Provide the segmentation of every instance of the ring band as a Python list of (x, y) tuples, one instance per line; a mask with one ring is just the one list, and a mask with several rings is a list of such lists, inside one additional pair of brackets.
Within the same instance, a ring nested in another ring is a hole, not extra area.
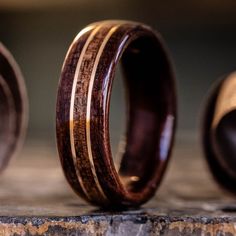
[(214, 83), (208, 94), (205, 104), (202, 117), (202, 128), (201, 137), (203, 150), (210, 170), (214, 178), (220, 186), (236, 195), (236, 176), (235, 153), (235, 126), (236, 104), (236, 97), (235, 93), (236, 85), (236, 73), (232, 72)]
[(22, 143), (24, 139), (26, 128), (28, 107), (26, 91), (24, 80), (20, 70), (17, 64), (12, 56), (8, 50), (0, 43), (0, 111), (1, 115), (0, 130), (0, 171), (2, 171), (7, 165), (12, 156), (17, 152)]
[[(169, 158), (176, 126), (176, 102), (175, 79), (170, 60), (165, 46), (159, 34), (143, 24), (126, 21), (103, 21), (89, 25), (78, 34), (69, 49), (64, 62), (58, 90), (56, 118), (57, 143), (60, 158), (66, 178), (76, 193), (93, 204), (101, 206), (136, 206), (144, 203), (153, 196), (161, 180)], [(116, 170), (112, 157), (109, 136), (109, 109), (112, 86), (115, 70), (120, 61), (122, 65), (128, 94), (127, 96), (129, 105), (125, 152), (121, 160), (120, 169)]]

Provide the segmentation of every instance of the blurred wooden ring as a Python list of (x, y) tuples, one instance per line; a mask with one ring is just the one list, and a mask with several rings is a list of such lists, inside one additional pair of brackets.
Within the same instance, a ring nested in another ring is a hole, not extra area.
[(12, 156), (17, 152), (21, 146), (24, 139), (27, 124), (28, 110), (28, 105), (25, 85), (23, 77), (21, 72), (18, 66), (13, 57), (7, 49), (0, 43), (0, 115), (1, 113), (0, 120), (0, 171), (2, 171), (7, 165)]
[[(160, 182), (165, 171), (172, 147), (176, 123), (176, 102), (175, 79), (168, 53), (160, 35), (145, 25), (139, 23), (123, 21), (105, 21), (92, 24), (83, 29), (77, 36), (70, 47), (64, 62), (58, 90), (56, 120), (57, 141), (60, 158), (65, 175), (68, 181), (77, 194), (93, 204), (105, 207), (137, 206), (144, 203), (153, 196)], [(122, 65), (127, 92), (127, 96), (129, 105), (126, 135), (126, 145), (119, 169), (116, 169), (112, 158), (109, 135), (109, 113), (110, 99), (115, 70), (120, 61)]]
[(205, 156), (214, 178), (223, 188), (236, 194), (236, 72), (233, 72), (216, 82), (209, 93), (203, 114), (202, 141)]

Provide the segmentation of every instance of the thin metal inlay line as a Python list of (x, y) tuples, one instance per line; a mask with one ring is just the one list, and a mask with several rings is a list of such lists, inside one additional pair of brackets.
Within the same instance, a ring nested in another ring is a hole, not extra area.
[(65, 59), (63, 63), (62, 70), (64, 69), (66, 61), (67, 61), (69, 54), (74, 44), (79, 38), (90, 30), (91, 30), (96, 27), (94, 26), (96, 25), (92, 25), (88, 26), (79, 32), (75, 38), (74, 39), (67, 52)]
[(96, 184), (102, 196), (106, 199), (108, 198), (105, 195), (104, 191), (103, 191), (98, 179), (95, 168), (92, 152), (91, 141), (90, 123), (91, 109), (91, 105), (92, 93), (95, 77), (100, 58), (103, 52), (106, 45), (113, 33), (117, 30), (120, 25), (118, 25), (113, 27), (112, 27), (104, 39), (101, 45), (97, 54), (93, 68), (90, 79), (89, 84), (87, 99), (87, 103), (86, 122), (86, 135), (88, 151), (89, 161), (90, 159), (91, 168)]
[[(81, 176), (77, 167), (75, 145), (74, 134), (73, 129), (74, 131), (74, 109), (75, 99), (76, 87), (78, 80), (79, 74), (84, 56), (89, 44), (93, 39), (96, 33), (97, 33), (101, 26), (98, 26), (97, 28), (96, 26), (89, 36), (81, 52), (77, 65), (73, 81), (71, 96), (70, 109), (70, 122), (69, 126), (70, 134), (70, 141), (72, 156), (75, 167), (76, 172), (78, 180), (85, 195), (90, 199), (90, 197), (83, 183)], [(76, 40), (89, 30), (91, 27), (91, 26), (87, 28), (86, 28), (79, 33), (75, 39)]]

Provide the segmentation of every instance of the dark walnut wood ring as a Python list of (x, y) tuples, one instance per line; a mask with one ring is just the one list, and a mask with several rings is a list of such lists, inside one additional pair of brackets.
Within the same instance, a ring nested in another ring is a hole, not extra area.
[[(73, 189), (83, 198), (96, 205), (113, 207), (128, 206), (136, 206), (145, 202), (153, 196), (161, 180), (169, 158), (174, 136), (176, 120), (176, 103), (175, 80), (167, 51), (160, 36), (150, 28), (138, 23), (122, 21), (105, 21), (92, 24), (81, 31), (73, 42), (68, 52), (64, 63), (58, 92), (56, 121), (57, 139), (59, 154), (66, 177)], [(109, 135), (109, 109), (112, 86), (115, 70), (119, 62), (122, 63), (129, 106), (126, 136), (126, 147), (120, 164), (120, 168), (116, 169), (112, 158)]]
[(27, 119), (27, 110), (28, 105), (27, 100), (25, 85), (22, 75), (18, 66), (14, 59), (7, 49), (0, 43), (0, 115), (1, 113), (0, 120), (0, 171), (2, 171), (7, 165), (10, 159), (17, 151), (21, 145), (24, 139), (26, 127)]

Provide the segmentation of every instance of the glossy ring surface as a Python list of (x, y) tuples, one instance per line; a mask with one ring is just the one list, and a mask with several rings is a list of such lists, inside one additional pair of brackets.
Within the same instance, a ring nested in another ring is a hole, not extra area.
[[(170, 155), (176, 124), (176, 102), (175, 79), (167, 50), (159, 34), (146, 25), (127, 21), (104, 21), (92, 24), (83, 29), (77, 36), (70, 47), (65, 59), (58, 90), (56, 120), (57, 141), (59, 154), (66, 178), (76, 193), (93, 204), (101, 206), (136, 206), (144, 203), (153, 196), (162, 178)], [(126, 136), (126, 145), (119, 169), (115, 168), (111, 152), (109, 132), (109, 110), (112, 85), (116, 68), (119, 62), (122, 66), (127, 93), (128, 113)]]

